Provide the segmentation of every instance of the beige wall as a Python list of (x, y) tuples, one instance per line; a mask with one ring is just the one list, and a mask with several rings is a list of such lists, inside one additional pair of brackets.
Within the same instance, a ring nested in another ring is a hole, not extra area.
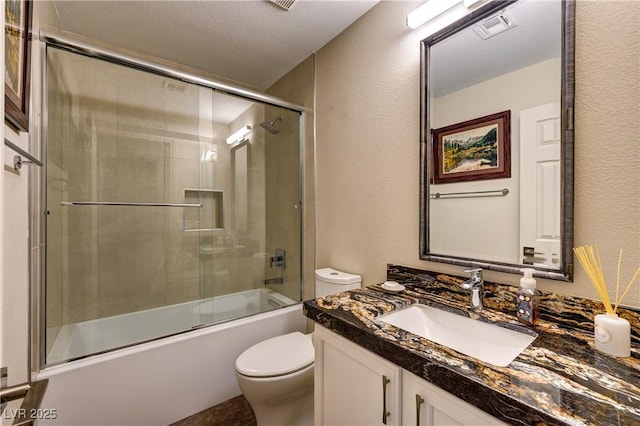
[[(420, 2), (383, 1), (317, 53), (317, 263), (319, 267), (330, 266), (363, 275), (365, 285), (383, 281), (387, 262), (459, 274), (463, 268), (422, 261), (418, 258), (419, 108), (420, 29), (412, 31), (405, 26), (405, 18)], [(599, 244), (605, 270), (614, 271), (619, 248), (624, 248), (623, 282), (628, 280), (640, 263), (640, 153), (638, 146), (640, 131), (639, 83), (640, 77), (639, 42), (640, 2), (601, 2), (579, 1), (576, 8), (576, 36), (575, 187), (575, 245)], [(581, 268), (577, 265), (574, 284), (540, 279), (539, 286), (544, 290), (588, 297), (597, 297)], [(517, 275), (487, 272), (486, 279), (517, 284)], [(629, 304), (640, 307), (639, 284), (625, 301)]]
[[(3, 222), (0, 232), (3, 246), (0, 285), (1, 314), (0, 353), (1, 366), (8, 366), (8, 385), (23, 383), (28, 379), (28, 324), (30, 312), (28, 303), (29, 297), (29, 256), (39, 256), (39, 247), (29, 247), (29, 200), (28, 181), (30, 175), (37, 176), (38, 169), (32, 166), (24, 166), (21, 171), (15, 172), (13, 168), (13, 158), (16, 152), (4, 147), (4, 180), (1, 184), (3, 200), (1, 217)], [(41, 26), (56, 22), (55, 12), (50, 4), (44, 4), (34, 10), (32, 25), (35, 34)], [(37, 148), (29, 145), (29, 134), (22, 132), (18, 133), (4, 124), (4, 137), (39, 158), (41, 154)], [(38, 75), (40, 71), (38, 59), (39, 52), (32, 52), (31, 73)], [(40, 95), (39, 88), (31, 84), (31, 99), (38, 99)], [(31, 122), (39, 120), (39, 115), (32, 109), (30, 117)], [(8, 423), (5, 419), (2, 424)]]

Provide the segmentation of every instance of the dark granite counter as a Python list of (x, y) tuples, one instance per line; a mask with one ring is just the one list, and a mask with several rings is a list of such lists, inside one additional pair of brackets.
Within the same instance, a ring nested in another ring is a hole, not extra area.
[[(465, 278), (433, 273), (389, 264), (387, 278), (405, 285), (406, 290), (398, 294), (388, 294), (378, 285), (304, 302), (304, 312), (307, 317), (509, 424), (518, 425), (640, 425), (640, 311), (619, 308), (618, 315), (630, 321), (632, 328), (632, 356), (627, 358), (614, 358), (596, 350), (593, 343), (593, 317), (603, 311), (602, 304), (595, 301), (545, 293), (541, 294), (540, 319), (534, 327), (526, 327), (515, 319), (515, 287), (485, 282), (485, 310), (478, 314), (469, 313), (469, 296), (458, 287)], [(430, 305), (510, 328), (524, 327), (539, 334), (534, 342), (506, 367), (493, 366), (377, 320), (378, 316), (417, 303)]]

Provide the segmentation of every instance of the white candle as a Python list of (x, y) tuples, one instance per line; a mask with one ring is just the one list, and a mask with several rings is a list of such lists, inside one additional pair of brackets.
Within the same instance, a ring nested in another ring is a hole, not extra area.
[(626, 357), (630, 356), (630, 325), (628, 321), (619, 317), (615, 314), (599, 314), (595, 316), (594, 323), (594, 329), (595, 345), (596, 349), (613, 356), (618, 357)]

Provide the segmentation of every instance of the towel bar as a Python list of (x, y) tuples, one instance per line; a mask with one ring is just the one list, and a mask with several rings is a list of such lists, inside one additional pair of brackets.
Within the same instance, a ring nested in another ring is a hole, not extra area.
[[(5, 138), (4, 140), (4, 144), (11, 149), (19, 154), (14, 156), (14, 164), (13, 162), (14, 169), (19, 170), (21, 169), (23, 164), (35, 164), (38, 166), (43, 166), (42, 162), (29, 153)], [(21, 159), (25, 156), (28, 160)]]

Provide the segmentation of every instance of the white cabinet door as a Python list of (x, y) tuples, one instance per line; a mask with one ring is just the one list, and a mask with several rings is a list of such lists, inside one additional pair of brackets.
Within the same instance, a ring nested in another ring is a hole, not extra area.
[(507, 426), (506, 424), (473, 406), (417, 376), (403, 369), (403, 411), (402, 416), (404, 425), (433, 426), (453, 426), (457, 425), (478, 426)]
[(338, 426), (373, 426), (378, 425), (399, 426), (401, 422), (401, 408), (400, 400), (402, 369), (396, 365), (316, 324), (315, 338), (315, 387), (314, 391), (315, 425)]

